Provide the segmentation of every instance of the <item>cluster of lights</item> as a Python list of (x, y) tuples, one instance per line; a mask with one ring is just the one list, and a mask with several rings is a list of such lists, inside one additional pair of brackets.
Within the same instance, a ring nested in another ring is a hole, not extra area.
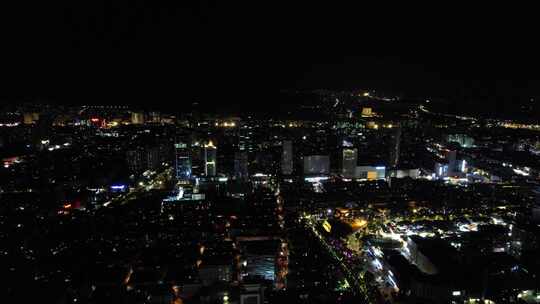
[(0, 123), (0, 127), (15, 127), (20, 125), (20, 123), (18, 122), (14, 122), (16, 123)]
[(222, 127), (229, 128), (236, 127), (236, 123), (234, 121), (232, 122), (224, 122), (220, 123), (216, 122), (215, 125), (217, 127)]
[(510, 122), (502, 122), (504, 123), (500, 123), (497, 125), (504, 128), (517, 129), (523, 129), (536, 130), (540, 130), (540, 125), (536, 124), (521, 124)]

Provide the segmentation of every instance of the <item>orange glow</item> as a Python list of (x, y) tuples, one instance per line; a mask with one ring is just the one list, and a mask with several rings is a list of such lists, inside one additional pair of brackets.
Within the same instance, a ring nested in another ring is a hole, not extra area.
[(367, 226), (368, 222), (364, 219), (355, 219), (352, 224), (352, 227), (355, 228), (362, 228)]
[(176, 296), (178, 297), (181, 291), (181, 290), (180, 286), (174, 285), (176, 286), (172, 286), (172, 289), (175, 295)]
[(69, 203), (62, 206), (64, 207), (62, 208), (67, 209), (72, 208), (72, 204)]
[(128, 284), (130, 280), (133, 273), (133, 269), (130, 268), (129, 271), (124, 279), (123, 283), (126, 285)]

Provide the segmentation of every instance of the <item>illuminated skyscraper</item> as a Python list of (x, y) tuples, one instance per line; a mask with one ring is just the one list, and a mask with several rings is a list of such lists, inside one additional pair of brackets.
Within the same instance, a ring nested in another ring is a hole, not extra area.
[(36, 121), (39, 120), (39, 113), (24, 113), (23, 116), (23, 123), (26, 124), (32, 124)]
[(330, 172), (330, 160), (328, 155), (312, 155), (308, 156), (305, 156), (303, 160), (304, 168), (304, 174), (308, 175), (329, 174)]
[(355, 148), (343, 148), (342, 155), (342, 172), (343, 176), (347, 178), (351, 178), (355, 176), (355, 172), (357, 164), (358, 152), (359, 151)]
[(192, 166), (190, 146), (187, 140), (183, 140), (177, 139), (175, 146), (175, 161), (176, 177), (178, 180), (187, 181), (191, 178), (192, 170)]
[(195, 140), (192, 144), (190, 150), (191, 156), (192, 174), (197, 177), (202, 176), (203, 176), (205, 172), (204, 153), (204, 143), (201, 142), (197, 140)]
[(246, 179), (248, 176), (248, 156), (247, 152), (237, 152), (235, 153), (234, 164), (234, 174), (236, 178), (241, 179)]
[(361, 116), (364, 117), (372, 117), (373, 115), (372, 108), (368, 107), (363, 107), (365, 108), (362, 108)]
[(446, 155), (446, 159), (448, 162), (448, 175), (450, 176), (454, 175), (457, 171), (456, 152), (455, 150), (449, 150)]
[(131, 115), (131, 123), (134, 124), (143, 124), (144, 122), (144, 113), (140, 112), (132, 112)]
[(130, 150), (126, 152), (126, 156), (128, 168), (129, 169), (131, 173), (139, 173), (145, 170), (146, 166), (145, 151), (143, 148), (139, 147), (138, 148), (131, 150)]
[(161, 121), (161, 114), (158, 112), (153, 111), (155, 112), (149, 112), (149, 121), (155, 123), (160, 123)]
[(292, 174), (293, 170), (293, 152), (292, 141), (288, 140), (287, 141), (283, 141), (283, 146), (281, 162), (281, 168), (282, 172), (284, 175), (288, 175)]
[(436, 176), (440, 178), (447, 177), (449, 173), (449, 168), (448, 164), (446, 164), (437, 162), (436, 161), (434, 170), (436, 175)]
[(157, 170), (159, 168), (160, 164), (160, 152), (159, 147), (155, 146), (157, 147), (150, 147), (146, 149), (145, 153), (146, 159), (147, 169), (153, 170)]
[(399, 162), (400, 151), (401, 135), (401, 126), (399, 125), (393, 129), (390, 138), (389, 164), (389, 166), (393, 168), (397, 167), (397, 166)]
[(214, 176), (216, 175), (216, 171), (217, 147), (212, 143), (214, 142), (210, 141), (204, 146), (204, 155), (205, 171), (205, 175), (208, 176)]

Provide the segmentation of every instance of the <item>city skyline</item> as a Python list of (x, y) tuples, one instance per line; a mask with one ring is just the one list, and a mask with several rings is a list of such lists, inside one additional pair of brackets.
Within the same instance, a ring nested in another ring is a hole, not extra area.
[(85, 2), (13, 2), (0, 8), (0, 44), (2, 52), (0, 71), (0, 276), (7, 278), (0, 286), (0, 303), (270, 304), (277, 303), (312, 304), (332, 303), (347, 304), (540, 304), (540, 59), (532, 45), (536, 35), (536, 10), (516, 11), (504, 3), (499, 14), (486, 7), (444, 2), (442, 9), (422, 3), (345, 6), (337, 3), (252, 3), (205, 1), (96, 0)]

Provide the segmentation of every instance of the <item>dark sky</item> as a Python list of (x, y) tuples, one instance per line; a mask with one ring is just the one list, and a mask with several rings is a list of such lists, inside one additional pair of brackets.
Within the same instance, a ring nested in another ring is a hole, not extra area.
[(31, 100), (54, 101), (69, 103), (173, 104), (179, 107), (194, 100), (201, 100), (213, 105), (250, 103), (269, 92), (285, 89), (333, 88), (374, 88), (417, 96), (435, 96), (481, 100), (492, 98), (526, 98), (540, 94), (540, 65), (535, 44), (535, 19), (524, 9), (461, 6), (437, 7), (412, 6), (394, 7), (384, 6), (332, 7), (331, 2), (314, 7), (312, 3), (295, 4), (271, 2), (201, 1), (97, 1), (81, 1), (21, 3), (14, 7), (1, 7), (2, 84), (0, 98), (5, 101)]

